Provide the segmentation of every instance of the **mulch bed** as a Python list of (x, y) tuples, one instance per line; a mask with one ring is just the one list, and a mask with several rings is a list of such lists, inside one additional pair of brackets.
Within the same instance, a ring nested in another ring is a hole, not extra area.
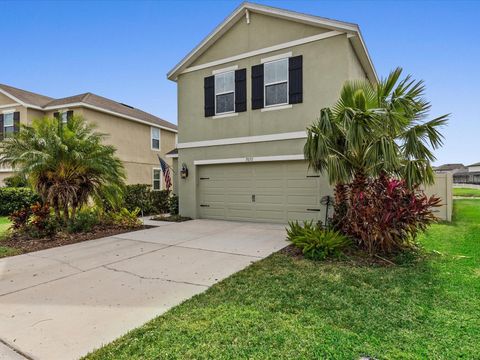
[(94, 227), (91, 231), (83, 233), (72, 233), (60, 232), (49, 238), (34, 239), (30, 238), (25, 235), (16, 235), (7, 237), (1, 240), (1, 245), (17, 249), (23, 253), (27, 253), (75, 243), (107, 237), (117, 235), (123, 233), (152, 228), (155, 226), (140, 225), (139, 227), (130, 228), (126, 228), (115, 226), (100, 226)]
[[(370, 256), (361, 250), (351, 249), (346, 251), (338, 258), (331, 257), (317, 262), (320, 264), (323, 263), (341, 263), (356, 266), (380, 266), (385, 267), (410, 265), (424, 259), (428, 255), (419, 251), (412, 251), (409, 257), (407, 252), (406, 255), (408, 256), (402, 257), (400, 253), (396, 256), (379, 256), (381, 255)], [(278, 252), (297, 260), (305, 259), (305, 257), (300, 249), (293, 245), (289, 245)]]
[(178, 215), (170, 215), (166, 216), (160, 215), (158, 216), (153, 217), (149, 220), (157, 221), (176, 222), (182, 222), (192, 220), (192, 218)]

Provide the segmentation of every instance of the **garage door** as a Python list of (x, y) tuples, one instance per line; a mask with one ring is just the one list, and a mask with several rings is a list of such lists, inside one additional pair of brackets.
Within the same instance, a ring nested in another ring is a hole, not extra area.
[(204, 218), (264, 222), (272, 222), (285, 223), (290, 220), (324, 219), (325, 207), (319, 203), (323, 195), (331, 195), (331, 191), (325, 178), (308, 171), (308, 167), (304, 161), (286, 161), (284, 162), (274, 162), (199, 166), (199, 217)]

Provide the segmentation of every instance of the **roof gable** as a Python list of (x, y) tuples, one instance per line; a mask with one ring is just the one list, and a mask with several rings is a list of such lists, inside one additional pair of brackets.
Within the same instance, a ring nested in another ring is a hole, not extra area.
[(181, 60), (167, 75), (168, 79), (175, 81), (179, 74), (186, 70), (195, 62), (242, 18), (248, 19), (252, 13), (256, 13), (300, 23), (312, 26), (326, 29), (332, 32), (346, 33), (363, 66), (368, 77), (373, 82), (379, 81), (365, 45), (358, 26), (354, 24), (300, 13), (251, 3), (244, 3), (236, 9), (218, 26), (196, 47)]
[(233, 56), (308, 37), (331, 31), (323, 27), (309, 25), (286, 19), (282, 19), (267, 15), (254, 12), (249, 14), (249, 24), (244, 17), (240, 18), (211, 45), (203, 50), (203, 52), (188, 66), (190, 67)]
[(33, 105), (37, 107), (41, 107), (46, 105), (49, 102), (53, 100), (53, 98), (27, 91), (10, 86), (4, 84), (0, 84), (0, 92), (23, 105)]

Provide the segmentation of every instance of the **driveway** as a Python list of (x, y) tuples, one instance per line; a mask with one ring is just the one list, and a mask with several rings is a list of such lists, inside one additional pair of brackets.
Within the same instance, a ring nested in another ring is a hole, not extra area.
[(158, 223), (158, 227), (41, 251), (0, 260), (0, 359), (22, 359), (21, 353), (28, 358), (41, 359), (76, 359), (139, 326), (196, 294), (201, 293), (217, 282), (286, 246), (284, 225), (247, 223), (207, 220), (194, 220), (182, 223)]

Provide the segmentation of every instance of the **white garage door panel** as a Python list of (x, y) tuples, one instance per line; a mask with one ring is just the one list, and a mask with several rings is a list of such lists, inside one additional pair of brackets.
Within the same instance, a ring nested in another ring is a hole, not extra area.
[[(285, 223), (289, 220), (318, 220), (324, 218), (324, 206), (320, 205), (320, 198), (325, 195), (331, 195), (331, 191), (324, 177), (319, 177), (308, 171), (307, 164), (303, 161), (287, 161), (283, 162), (274, 162), (199, 166), (199, 217), (206, 218), (251, 221), (276, 222)], [(320, 212), (313, 210), (321, 208)]]

